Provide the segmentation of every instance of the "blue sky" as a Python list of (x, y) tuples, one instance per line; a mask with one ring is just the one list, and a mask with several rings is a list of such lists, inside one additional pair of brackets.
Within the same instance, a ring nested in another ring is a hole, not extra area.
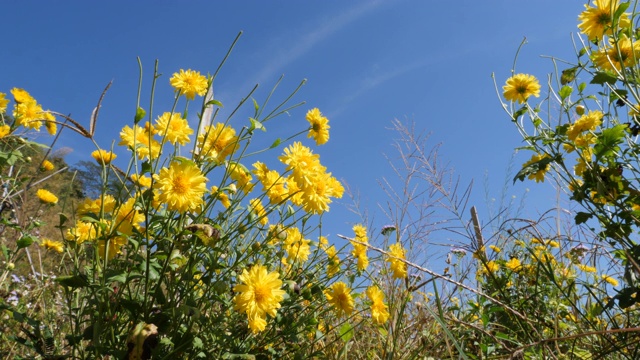
[[(97, 128), (99, 144), (107, 149), (125, 124), (130, 124), (134, 111), (138, 77), (137, 55), (144, 65), (143, 94), (148, 93), (154, 61), (158, 59), (161, 74), (157, 98), (171, 102), (170, 75), (183, 67), (213, 73), (239, 30), (244, 34), (216, 81), (214, 96), (224, 104), (223, 114), (232, 110), (237, 102), (257, 83), (261, 85), (255, 97), (261, 101), (282, 74), (286, 75), (278, 93), (283, 97), (304, 78), (308, 82), (293, 100), (308, 103), (268, 126), (265, 136), (269, 140), (305, 127), (304, 114), (309, 108), (318, 107), (331, 121), (331, 142), (317, 149), (323, 163), (337, 176), (359, 192), (363, 204), (376, 219), (377, 228), (387, 223), (375, 205), (386, 200), (377, 180), (393, 175), (383, 154), (395, 157), (391, 120), (415, 121), (417, 130), (431, 133), (431, 145), (442, 143), (439, 160), (453, 167), (463, 183), (475, 181), (471, 204), (477, 206), (486, 223), (485, 174), (489, 177), (489, 197), (499, 197), (513, 149), (523, 143), (498, 102), (490, 73), (495, 72), (500, 87), (510, 73), (514, 55), (524, 36), (529, 41), (520, 54), (517, 71), (538, 75), (542, 83), (552, 68), (551, 62), (538, 55), (552, 55), (574, 61), (571, 34), (577, 30), (577, 16), (583, 8), (584, 1), (541, 0), (537, 1), (506, 0), (484, 1), (324, 1), (96, 1), (17, 1), (3, 3), (3, 55), (0, 60), (0, 91), (7, 92), (13, 87), (25, 88), (46, 108), (69, 114), (85, 125), (106, 83), (114, 82), (103, 103)], [(526, 183), (508, 190), (519, 198), (529, 188), (527, 212), (532, 217), (554, 205), (555, 193), (549, 184)], [(335, 202), (325, 218), (325, 233), (351, 235), (351, 226), (360, 219), (348, 210), (349, 198)], [(68, 132), (60, 143), (75, 150), (66, 157), (71, 163), (88, 158), (89, 142)], [(449, 235), (442, 234), (433, 242), (450, 243)], [(516, 158), (516, 168), (531, 155), (520, 154)], [(247, 119), (236, 117), (236, 125)]]

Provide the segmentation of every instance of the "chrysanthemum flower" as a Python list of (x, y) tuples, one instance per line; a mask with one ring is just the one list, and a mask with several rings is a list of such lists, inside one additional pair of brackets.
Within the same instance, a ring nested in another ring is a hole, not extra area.
[(217, 198), (225, 208), (229, 208), (231, 204), (229, 197), (225, 192), (221, 191), (218, 190), (220, 189), (216, 186), (212, 186), (211, 190), (211, 194)]
[(200, 156), (212, 158), (215, 162), (220, 163), (235, 152), (238, 146), (238, 139), (236, 135), (236, 131), (232, 128), (222, 123), (217, 123), (212, 126), (205, 126), (204, 130), (198, 136), (197, 142), (198, 152)]
[(92, 152), (91, 155), (95, 160), (98, 164), (105, 165), (107, 165), (111, 163), (117, 156), (117, 155), (110, 151), (100, 149)]
[(340, 260), (337, 254), (337, 251), (334, 245), (324, 248), (327, 255), (328, 259), (327, 272), (327, 276), (330, 278), (340, 271)]
[(308, 147), (304, 146), (299, 142), (295, 142), (284, 150), (284, 155), (280, 156), (279, 159), (282, 163), (286, 165), (286, 171), (292, 171), (292, 175), (300, 187), (312, 184), (312, 175), (319, 172), (325, 172), (326, 168), (321, 165), (319, 159), (319, 155), (312, 152)]
[(196, 94), (203, 97), (206, 93), (208, 88), (208, 83), (207, 78), (196, 71), (192, 70), (186, 70), (181, 69), (179, 73), (174, 73), (170, 80), (170, 84), (180, 95), (184, 95), (189, 100), (193, 100)]
[(41, 246), (46, 249), (61, 253), (64, 251), (64, 245), (62, 242), (50, 240), (48, 239), (43, 239), (40, 245)]
[(138, 159), (143, 160), (148, 158), (153, 159), (157, 158), (161, 151), (161, 145), (157, 140), (153, 138), (153, 131), (152, 127), (144, 128), (138, 125), (134, 125), (134, 127), (125, 126), (120, 133), (121, 140), (118, 145), (125, 145), (131, 150), (136, 152)]
[(298, 228), (293, 226), (286, 229), (286, 238), (284, 241), (284, 248), (287, 254), (287, 258), (289, 262), (304, 262), (308, 260), (310, 253), (310, 245), (309, 247), (310, 240), (304, 238), (303, 235)]
[(89, 199), (85, 199), (82, 203), (77, 206), (76, 213), (78, 217), (82, 217), (89, 214), (99, 215), (100, 217), (101, 213), (108, 214), (112, 212), (115, 208), (116, 202), (115, 198), (110, 195), (106, 194), (101, 196), (94, 200)]
[(49, 111), (47, 111), (42, 114), (43, 115), (44, 123), (46, 129), (49, 134), (53, 136), (57, 133), (57, 125), (55, 116)]
[(325, 117), (322, 114), (318, 108), (313, 108), (307, 112), (306, 116), (306, 120), (310, 123), (311, 127), (308, 134), (307, 138), (312, 138), (316, 141), (316, 145), (321, 145), (326, 143), (329, 139), (329, 130), (330, 126), (328, 124), (329, 120)]
[[(267, 323), (260, 322), (260, 318), (264, 319), (266, 314), (275, 317), (286, 292), (281, 289), (282, 283), (277, 272), (273, 272), (269, 273), (266, 267), (262, 265), (255, 265), (248, 272), (246, 268), (238, 278), (240, 284), (235, 285), (233, 289), (236, 295), (233, 299), (235, 309), (248, 315), (249, 321), (249, 325), (252, 331), (263, 331)], [(252, 321), (258, 321), (252, 327), (251, 323)]]
[(618, 282), (616, 279), (605, 274), (602, 274), (601, 277), (604, 281), (612, 285), (613, 286), (618, 286)]
[(26, 90), (19, 88), (14, 88), (10, 91), (14, 97), (14, 101), (17, 103), (22, 103), (34, 101), (34, 99)]
[(13, 113), (14, 118), (18, 124), (26, 128), (30, 128), (34, 129), (38, 132), (42, 124), (43, 110), (41, 106), (35, 100), (31, 100), (31, 101), (16, 103)]
[(251, 183), (252, 179), (251, 175), (244, 166), (238, 163), (229, 163), (228, 167), (230, 171), (230, 178), (237, 182), (238, 188), (242, 190), (246, 194), (252, 191), (255, 184)]
[(388, 319), (390, 315), (387, 306), (384, 302), (384, 293), (376, 286), (371, 286), (367, 288), (366, 293), (371, 302), (371, 316), (375, 323), (379, 325), (385, 323)]
[(65, 239), (69, 241), (73, 241), (79, 244), (85, 241), (92, 241), (96, 239), (98, 234), (97, 229), (97, 224), (80, 221), (77, 221), (75, 227), (68, 229), (66, 234)]
[(640, 60), (640, 42), (631, 39), (625, 35), (621, 35), (619, 39), (616, 40), (610, 39), (610, 46), (601, 49), (597, 52), (593, 54), (593, 61), (598, 68), (605, 70), (613, 70), (622, 71), (623, 67), (632, 67)]
[[(585, 5), (586, 10), (579, 15), (578, 19), (582, 21), (578, 26), (582, 33), (588, 36), (590, 40), (600, 39), (605, 34), (612, 34), (612, 25), (613, 15), (618, 8), (619, 4), (619, 0), (594, 0), (593, 3), (595, 7)], [(629, 26), (630, 22), (627, 13), (623, 13), (619, 19), (618, 27), (625, 28)]]
[(506, 100), (523, 103), (531, 96), (539, 97), (540, 91), (540, 85), (537, 79), (533, 75), (525, 74), (516, 74), (506, 80), (506, 85), (503, 86), (504, 96)]
[[(357, 259), (357, 267), (358, 271), (364, 271), (368, 266), (369, 262), (366, 251), (367, 251), (367, 245), (361, 244), (355, 242), (351, 242), (354, 249), (351, 254)], [(360, 224), (353, 225), (353, 230), (355, 234), (355, 240), (364, 243), (368, 243), (368, 239), (366, 227)]]
[(505, 267), (510, 270), (512, 271), (516, 271), (521, 265), (521, 263), (519, 259), (514, 257), (505, 263)]
[(194, 131), (189, 126), (188, 121), (179, 115), (181, 114), (166, 112), (157, 119), (155, 128), (160, 136), (166, 136), (166, 138), (170, 143), (184, 145), (190, 141), (189, 137)]
[(0, 93), (0, 113), (2, 113), (6, 112), (6, 109), (9, 102), (9, 99), (6, 98), (6, 94), (1, 92)]
[[(545, 166), (540, 168), (536, 172), (529, 175), (528, 178), (530, 180), (534, 180), (537, 182), (543, 182), (546, 172), (551, 168), (550, 163)], [(523, 168), (549, 157), (547, 154), (533, 154), (531, 159), (523, 164)]]
[(401, 260), (405, 260), (405, 253), (406, 251), (400, 243), (396, 243), (389, 246), (389, 256), (386, 261), (390, 263), (390, 268), (393, 273), (393, 277), (399, 279), (403, 279), (407, 277), (407, 267), (406, 263)]
[(259, 218), (258, 222), (263, 226), (267, 224), (268, 222), (267, 214), (265, 209), (260, 199), (256, 198), (255, 199), (251, 199), (249, 202), (249, 211)]
[(581, 271), (589, 273), (594, 273), (598, 270), (594, 267), (582, 264), (576, 264), (575, 266), (579, 268)]
[(36, 193), (36, 195), (42, 203), (49, 204), (54, 205), (52, 204), (57, 204), (58, 200), (57, 196), (45, 189), (39, 189)]
[(40, 168), (41, 171), (50, 171), (54, 169), (55, 167), (55, 165), (50, 161), (46, 159), (41, 163)]
[(150, 188), (152, 185), (152, 179), (149, 177), (144, 175), (140, 176), (137, 174), (131, 174), (131, 179), (137, 184), (141, 187), (146, 188)]
[(170, 168), (162, 168), (157, 176), (156, 188), (160, 193), (157, 199), (162, 203), (167, 204), (167, 210), (176, 210), (180, 212), (184, 212), (196, 209), (203, 203), (203, 195), (207, 191), (206, 186), (207, 179), (195, 164), (188, 162), (176, 162), (171, 163)]
[(11, 133), (11, 129), (9, 125), (0, 125), (0, 138), (2, 138), (10, 134)]
[(567, 131), (568, 140), (575, 141), (577, 137), (581, 134), (586, 131), (594, 131), (597, 127), (601, 125), (604, 114), (598, 110), (590, 111), (586, 114), (580, 117), (574, 124), (570, 125)]
[(336, 310), (338, 316), (341, 316), (343, 314), (349, 315), (353, 312), (354, 306), (354, 301), (351, 295), (351, 289), (343, 282), (335, 282), (329, 289), (325, 290), (325, 295), (328, 301)]

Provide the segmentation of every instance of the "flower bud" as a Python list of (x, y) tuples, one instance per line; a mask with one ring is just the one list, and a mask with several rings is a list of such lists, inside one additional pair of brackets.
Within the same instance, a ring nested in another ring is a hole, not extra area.
[(578, 105), (575, 107), (575, 111), (578, 115), (582, 116), (585, 112), (585, 107), (582, 105)]

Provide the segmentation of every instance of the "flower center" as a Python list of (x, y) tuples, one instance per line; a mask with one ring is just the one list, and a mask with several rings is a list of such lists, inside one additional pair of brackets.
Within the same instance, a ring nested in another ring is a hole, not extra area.
[(182, 176), (176, 176), (173, 180), (172, 184), (173, 186), (173, 190), (174, 192), (180, 194), (186, 194), (189, 188), (189, 180)]
[(268, 298), (269, 294), (269, 289), (263, 286), (256, 286), (254, 290), (254, 296), (256, 303), (262, 303)]

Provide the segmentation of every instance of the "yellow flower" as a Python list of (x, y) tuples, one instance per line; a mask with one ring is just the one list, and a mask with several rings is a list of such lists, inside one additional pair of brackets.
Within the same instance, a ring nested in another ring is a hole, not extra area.
[(514, 257), (505, 263), (505, 267), (512, 271), (517, 271), (519, 267), (520, 269), (521, 263), (519, 259)]
[(568, 140), (575, 141), (579, 135), (586, 131), (594, 131), (602, 122), (604, 115), (601, 111), (595, 110), (588, 113), (582, 116), (573, 124), (568, 128), (567, 132)]
[(76, 208), (76, 213), (79, 218), (89, 214), (101, 215), (101, 212), (106, 214), (110, 213), (115, 209), (116, 201), (114, 197), (110, 195), (104, 195), (95, 200), (86, 199)]
[(492, 260), (485, 263), (481, 265), (482, 267), (479, 271), (479, 272), (484, 274), (491, 273), (493, 274), (499, 270), (499, 264)]
[(376, 324), (381, 324), (385, 323), (388, 319), (390, 315), (387, 309), (387, 306), (384, 302), (384, 293), (376, 286), (372, 286), (367, 289), (366, 293), (372, 303), (371, 308), (371, 316)]
[[(578, 19), (582, 21), (578, 26), (582, 33), (588, 36), (589, 40), (599, 39), (605, 34), (612, 34), (612, 21), (614, 12), (616, 11), (619, 5), (619, 0), (594, 0), (593, 3), (595, 7), (585, 5), (586, 10), (579, 15)], [(622, 28), (627, 28), (630, 24), (627, 13), (624, 13), (620, 16), (618, 26)]]
[(230, 177), (237, 182), (239, 188), (246, 194), (252, 191), (255, 184), (251, 183), (252, 177), (245, 167), (239, 163), (231, 163), (227, 166), (230, 168)]
[(221, 191), (218, 190), (220, 189), (216, 186), (212, 186), (211, 190), (211, 194), (213, 194), (222, 204), (225, 208), (229, 208), (231, 204), (231, 203), (227, 194)]
[(48, 239), (43, 239), (41, 244), (39, 245), (41, 246), (48, 250), (52, 250), (61, 253), (64, 251), (64, 245), (62, 242), (50, 240)]
[(13, 113), (16, 123), (27, 128), (31, 128), (38, 131), (42, 125), (43, 110), (41, 106), (35, 100), (31, 100), (26, 102), (16, 103)]
[(222, 123), (217, 123), (213, 126), (205, 126), (204, 131), (199, 134), (197, 140), (198, 152), (200, 156), (212, 158), (216, 163), (221, 163), (229, 156), (235, 152), (238, 147), (238, 140), (234, 129)]
[(336, 310), (339, 317), (343, 314), (349, 315), (353, 312), (354, 306), (354, 301), (351, 295), (351, 289), (343, 282), (335, 282), (329, 289), (325, 290), (325, 295), (328, 301)]
[(490, 248), (496, 253), (500, 253), (501, 251), (501, 249), (497, 246), (493, 245), (489, 245)]
[(264, 226), (268, 223), (268, 220), (266, 211), (263, 206), (261, 200), (257, 198), (249, 200), (249, 211), (255, 215), (258, 219), (259, 223)]
[(407, 267), (406, 263), (401, 260), (405, 260), (405, 255), (406, 251), (399, 242), (394, 244), (390, 245), (389, 250), (389, 256), (386, 261), (390, 263), (390, 267), (393, 272), (393, 277), (399, 279), (403, 279), (407, 277)]
[(1, 125), (0, 128), (0, 138), (2, 138), (10, 134), (11, 133), (11, 129), (9, 125)]
[(328, 124), (329, 120), (323, 116), (318, 108), (313, 108), (307, 112), (306, 116), (306, 120), (310, 123), (311, 127), (308, 134), (307, 138), (312, 138), (316, 141), (316, 145), (321, 145), (326, 143), (329, 139), (329, 130), (330, 126)]
[(170, 143), (184, 145), (190, 141), (189, 137), (194, 131), (190, 128), (187, 120), (182, 118), (180, 114), (165, 112), (156, 121), (156, 125), (157, 133), (161, 136), (166, 136), (166, 138)]
[[(355, 242), (351, 242), (354, 248), (352, 252), (352, 256), (357, 259), (357, 269), (360, 271), (364, 271), (368, 267), (369, 261), (366, 253), (367, 249), (367, 245), (357, 243)], [(356, 224), (353, 228), (355, 235), (355, 240), (364, 243), (368, 243), (368, 239), (366, 227), (360, 224)]]
[(160, 192), (157, 200), (167, 205), (167, 210), (176, 210), (180, 212), (184, 212), (196, 209), (203, 203), (203, 195), (207, 191), (206, 186), (207, 178), (203, 176), (200, 170), (195, 164), (188, 162), (172, 162), (169, 168), (162, 168), (157, 176), (157, 188)]
[(615, 70), (622, 71), (622, 67), (630, 67), (637, 63), (640, 57), (640, 44), (638, 41), (630, 39), (624, 34), (617, 40), (610, 39), (610, 46), (602, 48), (596, 53), (593, 54), (593, 61), (600, 69), (609, 70)]
[(79, 221), (76, 221), (76, 227), (68, 229), (66, 234), (65, 239), (69, 241), (74, 241), (79, 244), (85, 241), (94, 241), (97, 237), (97, 226), (95, 223), (91, 223)]
[(594, 273), (597, 271), (595, 267), (590, 266), (581, 264), (576, 264), (576, 268), (577, 266), (581, 271), (589, 273)]
[(100, 149), (101, 150), (96, 150), (91, 153), (91, 155), (95, 160), (98, 164), (105, 165), (107, 165), (111, 163), (117, 156), (117, 155), (112, 152)]
[(618, 281), (612, 277), (609, 276), (605, 274), (602, 274), (601, 277), (604, 281), (612, 285), (613, 286), (618, 286)]
[(142, 175), (144, 176), (140, 176), (137, 174), (131, 174), (131, 180), (137, 184), (141, 187), (146, 188), (151, 188), (152, 184), (152, 179), (149, 177)]
[(42, 203), (54, 205), (58, 202), (58, 198), (52, 193), (47, 190), (43, 189), (39, 189), (36, 193), (36, 195)]
[(125, 126), (120, 133), (121, 140), (118, 145), (125, 145), (131, 150), (136, 152), (138, 159), (143, 160), (148, 158), (153, 159), (157, 158), (159, 156), (161, 149), (161, 145), (157, 140), (153, 138), (153, 130), (150, 126), (145, 129), (138, 125), (134, 125), (134, 127)]
[(40, 166), (40, 170), (43, 171), (50, 171), (54, 169), (55, 167), (55, 166), (52, 162), (48, 161), (50, 160), (44, 159)]
[(55, 135), (57, 132), (57, 125), (55, 116), (50, 112), (48, 111), (43, 113), (43, 117), (45, 121), (44, 123), (48, 133), (51, 135)]
[(540, 85), (537, 79), (533, 75), (525, 74), (516, 74), (506, 80), (506, 85), (503, 86), (504, 98), (510, 101), (517, 101), (520, 103), (524, 103), (531, 96), (539, 97), (540, 91)]
[(340, 271), (340, 260), (337, 254), (337, 251), (334, 245), (332, 245), (329, 247), (324, 248), (328, 258), (327, 272), (327, 276), (331, 278), (332, 277), (337, 273)]
[(196, 71), (192, 70), (186, 70), (181, 69), (179, 73), (174, 73), (170, 80), (171, 85), (179, 95), (184, 95), (189, 100), (193, 100), (196, 94), (202, 96), (206, 94), (208, 87), (208, 83), (207, 78)]
[(12, 94), (16, 103), (22, 103), (34, 101), (33, 97), (26, 91), (24, 89), (18, 88), (13, 88), (11, 91)]
[[(264, 320), (266, 314), (275, 317), (286, 292), (281, 289), (282, 283), (277, 272), (273, 272), (269, 273), (266, 267), (262, 265), (255, 265), (248, 271), (245, 269), (238, 277), (240, 284), (235, 285), (233, 289), (236, 295), (233, 299), (234, 303), (234, 308), (239, 311), (248, 315), (250, 329), (255, 332), (264, 330), (266, 323), (259, 320)], [(253, 324), (251, 322), (258, 322)]]
[(309, 247), (310, 240), (304, 238), (303, 235), (297, 227), (290, 227), (286, 229), (286, 238), (284, 241), (284, 248), (287, 253), (287, 258), (288, 262), (303, 262), (307, 261), (310, 254), (310, 245)]
[[(550, 168), (550, 164), (543, 167), (540, 166), (536, 172), (529, 175), (528, 178), (530, 180), (534, 180), (537, 182), (544, 182), (544, 178), (546, 173)], [(523, 168), (533, 164), (537, 163), (546, 158), (549, 158), (549, 155), (545, 154), (539, 155), (541, 154), (534, 154), (531, 159), (523, 164)]]
[(2, 113), (6, 112), (7, 104), (8, 106), (9, 101), (10, 100), (6, 99), (6, 94), (1, 92), (0, 93), (0, 113)]

